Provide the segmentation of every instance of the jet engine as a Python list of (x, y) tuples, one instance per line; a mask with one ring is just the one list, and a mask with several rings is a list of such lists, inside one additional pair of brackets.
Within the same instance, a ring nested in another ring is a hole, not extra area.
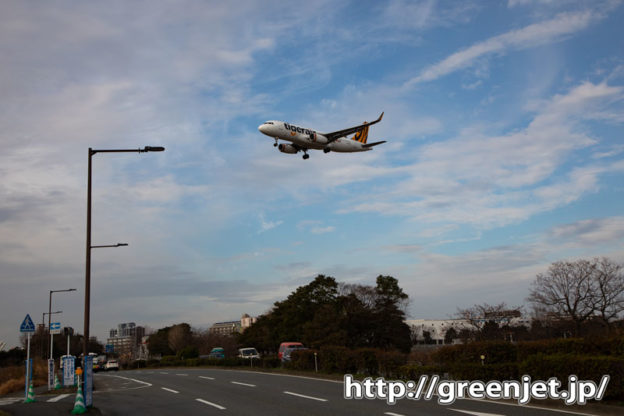
[(295, 154), (298, 152), (297, 148), (290, 144), (285, 144), (281, 143), (283, 144), (279, 144), (278, 148), (280, 152), (290, 154)]

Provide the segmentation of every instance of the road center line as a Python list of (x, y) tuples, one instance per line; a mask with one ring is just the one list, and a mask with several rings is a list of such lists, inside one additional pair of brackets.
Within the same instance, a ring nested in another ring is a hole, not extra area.
[(391, 412), (386, 412), (383, 414), (390, 416), (404, 416), (404, 415)]
[(211, 380), (215, 380), (215, 378), (206, 376), (197, 376), (200, 378)]
[(225, 410), (226, 408), (217, 404), (211, 402), (198, 398), (195, 399), (195, 400), (202, 403), (212, 406), (220, 410)]
[(61, 395), (48, 399), (47, 402), (56, 402), (61, 400), (66, 397), (70, 396), (70, 394), (61, 394)]
[(232, 384), (235, 384), (245, 386), (252, 387), (256, 387), (256, 385), (252, 384), (245, 383), (241, 382), (231, 381)]
[(319, 398), (305, 395), (287, 391), (284, 391), (285, 394), (291, 395), (308, 399), (325, 402), (327, 401), (327, 399)]
[(188, 376), (188, 374), (175, 374), (178, 376)]
[(164, 387), (161, 387), (161, 389), (174, 393), (178, 394), (179, 392), (175, 390)]

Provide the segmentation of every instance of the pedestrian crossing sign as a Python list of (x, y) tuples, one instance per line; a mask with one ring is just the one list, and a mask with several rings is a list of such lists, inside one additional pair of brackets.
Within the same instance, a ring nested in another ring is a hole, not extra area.
[(29, 314), (27, 314), (22, 323), (20, 327), (20, 332), (25, 333), (35, 332), (35, 327), (33, 322)]

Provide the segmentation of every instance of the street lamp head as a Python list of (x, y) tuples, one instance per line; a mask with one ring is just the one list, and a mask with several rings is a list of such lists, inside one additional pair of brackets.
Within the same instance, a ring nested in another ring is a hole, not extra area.
[(160, 152), (165, 150), (165, 148), (160, 146), (145, 146), (145, 148), (141, 151), (146, 152), (150, 152), (148, 151), (156, 152)]
[(117, 245), (117, 247), (128, 246), (128, 243), (117, 243), (116, 247)]

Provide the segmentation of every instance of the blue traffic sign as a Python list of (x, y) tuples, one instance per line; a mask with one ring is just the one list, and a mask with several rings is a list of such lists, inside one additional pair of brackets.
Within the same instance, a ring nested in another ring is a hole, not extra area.
[(27, 314), (22, 323), (20, 327), (20, 332), (30, 333), (31, 332), (35, 332), (35, 327), (33, 322), (29, 315), (30, 314)]
[(59, 322), (54, 322), (50, 323), (50, 333), (53, 334), (60, 334), (61, 332), (61, 323)]

